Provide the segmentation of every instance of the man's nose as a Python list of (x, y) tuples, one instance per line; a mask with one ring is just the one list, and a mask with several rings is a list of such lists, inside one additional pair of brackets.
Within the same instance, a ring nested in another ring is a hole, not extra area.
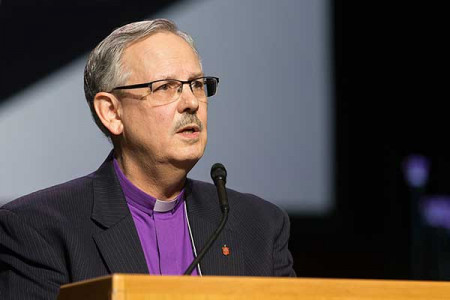
[(180, 99), (178, 108), (180, 113), (187, 111), (192, 112), (194, 112), (198, 110), (199, 105), (199, 101), (193, 93), (193, 92), (190, 85), (191, 84), (185, 83), (180, 86), (181, 92)]

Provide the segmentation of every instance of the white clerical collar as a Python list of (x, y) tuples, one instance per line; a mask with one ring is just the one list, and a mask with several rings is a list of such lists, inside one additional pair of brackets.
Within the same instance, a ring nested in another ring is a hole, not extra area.
[(178, 197), (174, 199), (169, 201), (164, 201), (157, 199), (156, 200), (153, 210), (153, 211), (158, 212), (167, 212), (173, 210), (177, 204), (180, 197)]

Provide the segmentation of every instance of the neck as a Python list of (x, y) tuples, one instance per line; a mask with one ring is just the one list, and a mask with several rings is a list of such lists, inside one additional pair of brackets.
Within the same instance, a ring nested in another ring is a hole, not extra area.
[(137, 187), (146, 193), (160, 200), (174, 200), (179, 194), (184, 186), (187, 174), (189, 170), (177, 167), (168, 163), (159, 163), (148, 158), (135, 153), (129, 154), (123, 151), (115, 151), (115, 157), (122, 171), (129, 181), (133, 183)]

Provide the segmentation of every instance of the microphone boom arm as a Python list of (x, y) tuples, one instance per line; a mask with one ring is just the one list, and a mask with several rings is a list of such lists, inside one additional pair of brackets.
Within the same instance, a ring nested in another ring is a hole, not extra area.
[(191, 275), (192, 272), (197, 265), (202, 259), (209, 249), (214, 241), (215, 241), (220, 233), (223, 229), (227, 221), (228, 217), (228, 211), (227, 211), (223, 213), (221, 221), (219, 226), (213, 234), (209, 239), (206, 244), (202, 249), (197, 256), (190, 265), (185, 272), (184, 275)]
[(194, 269), (199, 263), (207, 252), (213, 243), (217, 238), (223, 229), (226, 223), (228, 218), (229, 208), (228, 199), (225, 186), (227, 173), (225, 168), (221, 163), (217, 163), (212, 166), (211, 171), (211, 176), (213, 180), (217, 190), (220, 206), (222, 213), (222, 218), (220, 223), (218, 227), (194, 260), (192, 262), (184, 273), (184, 275), (190, 275)]

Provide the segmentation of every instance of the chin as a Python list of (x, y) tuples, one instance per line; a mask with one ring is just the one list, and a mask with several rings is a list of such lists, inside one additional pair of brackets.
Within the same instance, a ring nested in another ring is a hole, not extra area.
[(180, 147), (173, 148), (172, 154), (169, 162), (178, 168), (186, 169), (188, 171), (200, 160), (204, 153), (205, 149), (205, 144), (200, 142), (195, 143), (197, 144), (189, 145), (184, 144)]
[(195, 165), (199, 160), (202, 157), (195, 156), (191, 156), (193, 157), (188, 157), (172, 159), (170, 162), (170, 163), (178, 169), (182, 169), (186, 171), (187, 174)]
[(194, 164), (199, 160), (200, 160), (203, 155), (203, 152), (195, 152), (191, 153), (187, 153), (181, 157), (180, 156), (180, 161), (193, 162), (194, 162)]

